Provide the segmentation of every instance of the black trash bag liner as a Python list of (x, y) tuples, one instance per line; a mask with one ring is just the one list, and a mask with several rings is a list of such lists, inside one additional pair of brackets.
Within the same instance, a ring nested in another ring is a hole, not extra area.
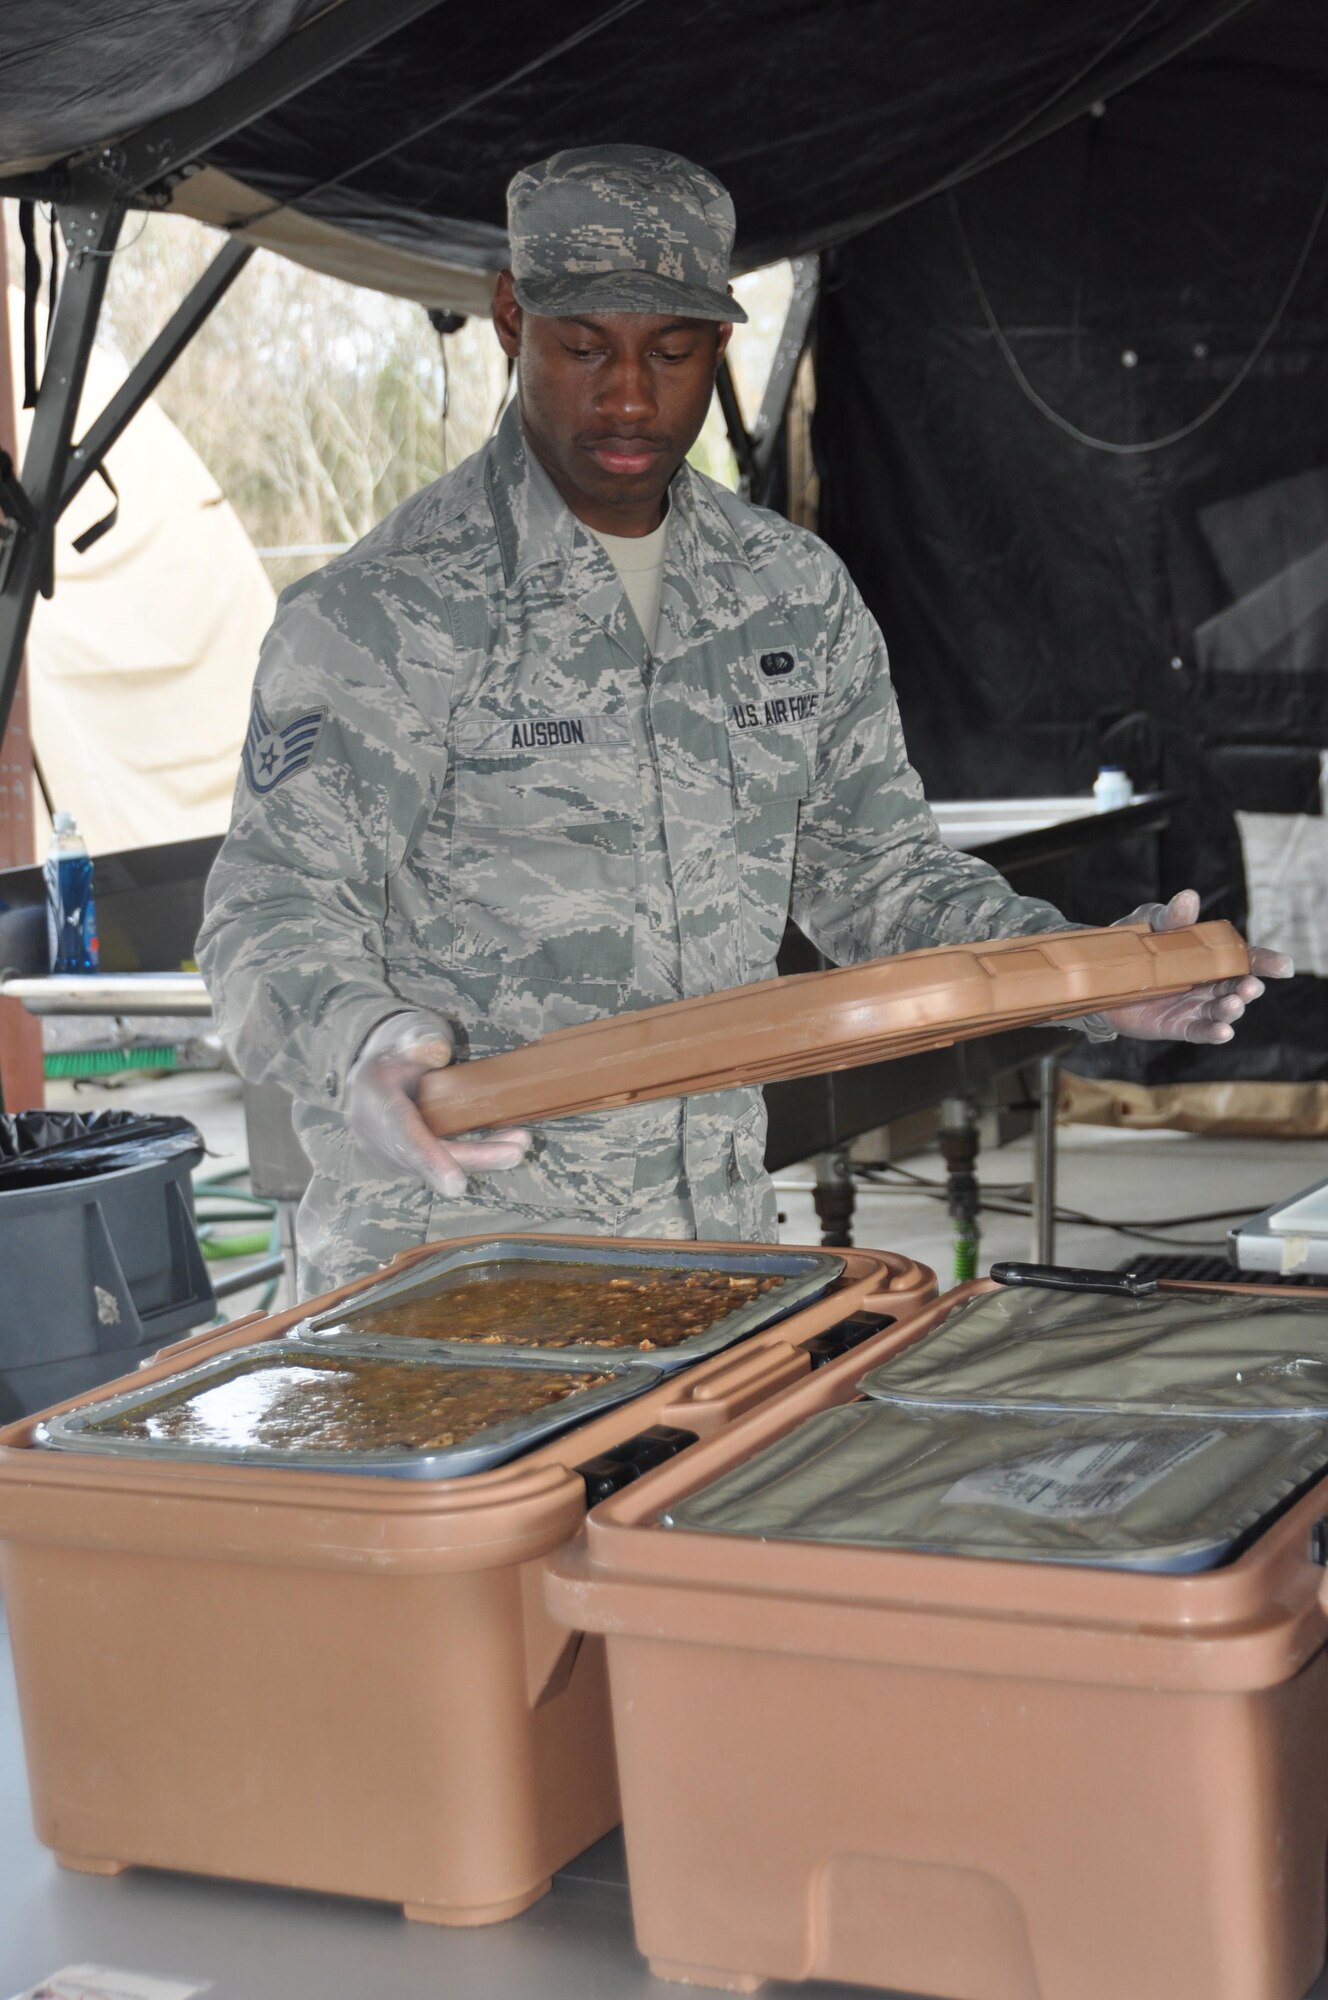
[(202, 1135), (187, 1119), (112, 1110), (89, 1113), (34, 1111), (0, 1116), (0, 1192), (65, 1184), (131, 1168), (183, 1158), (196, 1165), (205, 1151)]

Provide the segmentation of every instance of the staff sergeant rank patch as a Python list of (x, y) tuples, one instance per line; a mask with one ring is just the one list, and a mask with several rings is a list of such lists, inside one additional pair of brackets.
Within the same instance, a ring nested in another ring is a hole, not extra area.
[(268, 795), (282, 782), (308, 766), (314, 756), (328, 710), (322, 707), (301, 716), (279, 728), (275, 727), (266, 714), (260, 697), (256, 692), (242, 755), (245, 774), (250, 790), (258, 796)]

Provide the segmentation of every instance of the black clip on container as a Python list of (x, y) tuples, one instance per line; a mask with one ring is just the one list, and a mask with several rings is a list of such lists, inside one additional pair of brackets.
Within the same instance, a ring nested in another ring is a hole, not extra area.
[[(587, 1505), (591, 1507), (697, 1441), (695, 1432), (661, 1425), (651, 1427), (575, 1468), (586, 1485)], [(814, 1371), (855, 1348), (895, 1322), (893, 1316), (860, 1310), (803, 1344)]]
[(893, 1316), (866, 1311), (859, 1311), (804, 1343), (804, 1350), (811, 1358), (811, 1368), (815, 1370), (838, 1358), (896, 1322)]
[(587, 1506), (591, 1507), (696, 1442), (698, 1433), (684, 1429), (655, 1425), (575, 1468), (586, 1484)]

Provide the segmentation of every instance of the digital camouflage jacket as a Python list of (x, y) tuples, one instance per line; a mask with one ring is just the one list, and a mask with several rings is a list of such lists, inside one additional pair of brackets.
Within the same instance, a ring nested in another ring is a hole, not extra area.
[(479, 1059), (575, 1022), (770, 977), (788, 914), (833, 961), (850, 962), (938, 943), (1056, 928), (1065, 922), (1049, 904), (1018, 897), (990, 867), (943, 844), (907, 757), (882, 637), (839, 561), (814, 536), (747, 504), (684, 465), (674, 481), (657, 643), (649, 656), (609, 558), (526, 451), (515, 406), (488, 447), (403, 505), (352, 550), (286, 592), (261, 657), (231, 827), (210, 880), (199, 954), (225, 1040), (244, 1076), (288, 1087), (314, 1177), (299, 1217), (304, 1292), (341, 1281), (426, 1238), (499, 1228), (775, 1239), (774, 1194), (763, 1167), (765, 1117), (759, 1091), (744, 1088), (547, 1123), (523, 1166), (474, 1181), (460, 1203), (393, 1175), (354, 1143), (342, 1115), (347, 1069), (371, 1027), (402, 1005), (431, 1009), (452, 1024), (463, 1059)]

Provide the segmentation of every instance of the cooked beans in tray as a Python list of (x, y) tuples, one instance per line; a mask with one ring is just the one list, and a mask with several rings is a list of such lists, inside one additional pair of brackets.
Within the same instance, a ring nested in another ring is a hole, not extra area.
[(355, 1335), (554, 1348), (574, 1345), (647, 1351), (672, 1347), (699, 1334), (789, 1281), (784, 1274), (737, 1273), (702, 1269), (632, 1268), (561, 1264), (444, 1289), (342, 1315), (344, 1326)]
[(209, 1382), (169, 1387), (149, 1403), (95, 1424), (100, 1436), (167, 1444), (289, 1451), (442, 1450), (502, 1423), (529, 1416), (568, 1397), (602, 1385), (609, 1377), (529, 1371), (495, 1365), (444, 1370), (326, 1353), (256, 1364), (251, 1358)]

